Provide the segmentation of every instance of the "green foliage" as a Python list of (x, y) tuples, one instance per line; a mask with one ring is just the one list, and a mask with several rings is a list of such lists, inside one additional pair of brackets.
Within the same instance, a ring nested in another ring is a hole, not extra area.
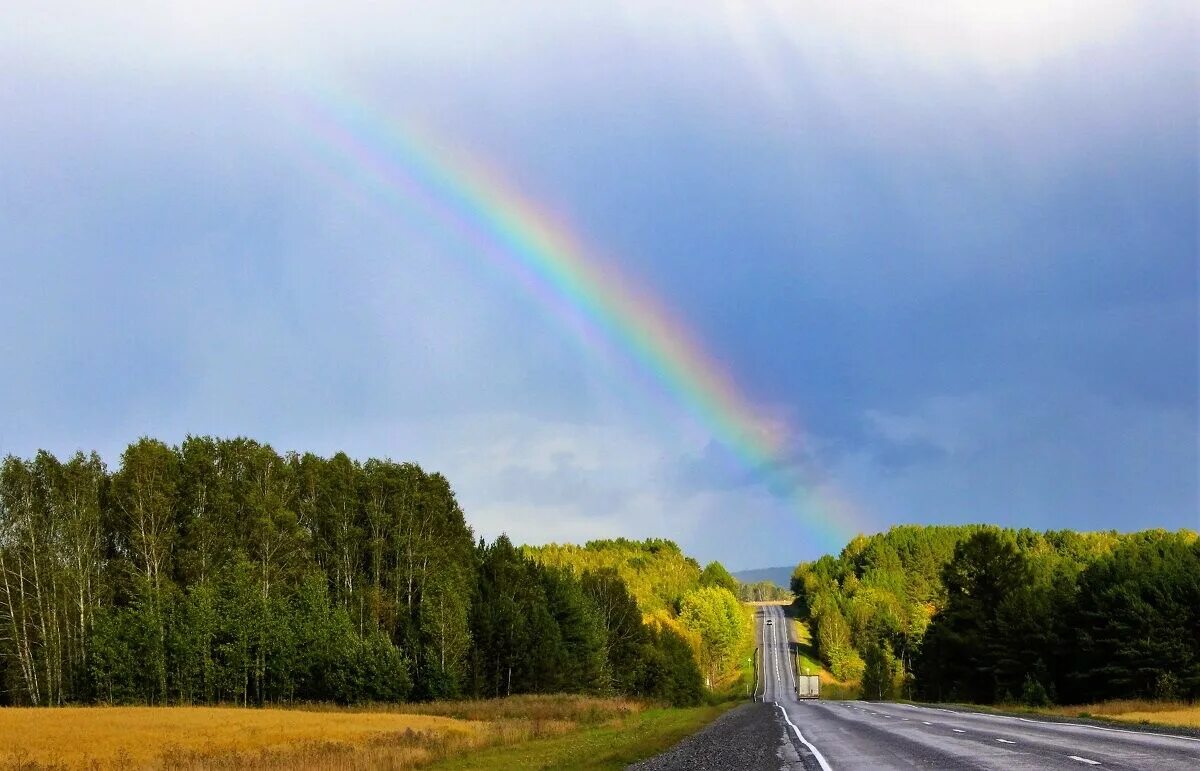
[(699, 640), (699, 664), (712, 686), (718, 679), (737, 669), (748, 631), (744, 609), (734, 594), (724, 587), (716, 586), (704, 586), (687, 595), (682, 601), (679, 618), (684, 627), (696, 635)]
[(836, 677), (852, 681), (862, 677), (864, 697), (877, 698), (889, 681), (894, 696), (907, 695), (910, 686), (920, 698), (990, 702), (1013, 699), (1084, 702), (1117, 697), (1198, 697), (1200, 687), (1200, 560), (1196, 533), (1152, 531), (1131, 534), (1017, 530), (973, 525), (958, 527), (901, 526), (881, 534), (853, 539), (840, 554), (797, 566), (792, 581), (796, 612), (811, 623), (818, 653)]
[(779, 586), (767, 580), (751, 583), (739, 583), (737, 589), (737, 595), (743, 602), (755, 602), (790, 601), (794, 599), (792, 594), (789, 590)]
[(644, 675), (639, 671), (646, 653), (644, 647), (647, 637), (647, 631), (636, 601), (616, 571), (610, 568), (585, 572), (582, 577), (582, 587), (595, 612), (603, 631), (603, 645), (608, 667), (606, 674), (611, 687), (620, 692), (629, 693), (636, 692), (638, 680)]
[(335, 659), (329, 669), (329, 691), (335, 700), (344, 703), (371, 701), (402, 701), (407, 697), (411, 688), (411, 682), (404, 657), (382, 632), (375, 630), (365, 637), (359, 637), (353, 634), (344, 634), (334, 652)]
[(1200, 543), (1193, 534), (1149, 531), (1127, 537), (1111, 553), (1089, 565), (1079, 576), (1077, 594), (1067, 617), (1069, 625), (1063, 632), (1072, 641), (1072, 659), (1080, 665), (1065, 678), (1061, 689), (1071, 696), (1086, 691), (1091, 699), (1155, 696), (1165, 686), (1190, 699), (1200, 696), (1200, 580)]
[[(1081, 701), (1157, 696), (1161, 677), (1175, 678), (1184, 694), (1200, 694), (1200, 641), (1193, 631), (1200, 626), (1200, 568), (1194, 534), (1153, 531), (1109, 538), (1106, 549), (1090, 549), (1076, 537), (1037, 538), (1021, 532), (1001, 550), (982, 537), (961, 550), (947, 567), (948, 605), (930, 630), (918, 672), (925, 693), (990, 702), (1014, 693), (1026, 693), (1025, 681), (1047, 684), (1046, 698)], [(990, 548), (993, 558), (989, 565), (983, 552)]]
[(590, 541), (582, 546), (563, 544), (524, 547), (526, 553), (542, 564), (569, 569), (579, 576), (582, 572), (613, 569), (629, 588), (644, 614), (651, 614), (659, 610), (676, 611), (684, 595), (696, 588), (700, 584), (701, 568), (695, 560), (683, 554), (675, 543), (661, 539), (634, 540), (620, 539)]
[(885, 643), (877, 641), (870, 645), (865, 653), (861, 681), (861, 688), (864, 697), (869, 699), (886, 700), (898, 697), (904, 681), (904, 673), (891, 647)]
[(855, 648), (844, 648), (832, 653), (828, 665), (831, 672), (836, 678), (845, 681), (852, 682), (861, 680), (866, 666), (865, 662), (860, 653)]
[(660, 700), (676, 706), (693, 706), (699, 704), (703, 696), (703, 678), (688, 643), (677, 633), (668, 627), (660, 625), (650, 625), (647, 630), (647, 637), (642, 654), (643, 663), (639, 672), (640, 682), (635, 692), (643, 696)]
[[(96, 455), (77, 455), (64, 464), (43, 451), (30, 461), (8, 456), (0, 467), (0, 704), (61, 704), (67, 701), (260, 704), (304, 700), (350, 703), (554, 691), (642, 694), (678, 703), (697, 703), (702, 685), (686, 641), (670, 629), (648, 628), (619, 570), (574, 570), (534, 562), (504, 538), (477, 546), (447, 479), (412, 464), (373, 459), (361, 464), (345, 455), (280, 454), (254, 440), (189, 437), (177, 448), (146, 437), (129, 446), (111, 476)], [(642, 583), (695, 588), (700, 568), (667, 541), (591, 543), (582, 554), (625, 554), (621, 569)]]
[(1181, 688), (1179, 679), (1173, 672), (1161, 672), (1156, 679), (1154, 694), (1155, 698), (1166, 701), (1173, 701), (1178, 700), (1181, 692)]
[(738, 594), (738, 583), (720, 562), (714, 561), (705, 566), (701, 573), (699, 581), (701, 587), (719, 587), (725, 589), (735, 596)]
[[(702, 570), (696, 561), (684, 555), (675, 543), (657, 538), (643, 541), (616, 539), (589, 542), (583, 546), (551, 544), (537, 547), (523, 546), (523, 553), (547, 568), (558, 568), (578, 577), (604, 628), (604, 647), (607, 663), (604, 688), (620, 692), (651, 696), (682, 705), (698, 703), (703, 691), (702, 669), (710, 681), (726, 672), (726, 664), (704, 659), (715, 650), (704, 645), (698, 630), (683, 620), (682, 610), (698, 588), (718, 589), (733, 600), (733, 606), (741, 613), (736, 597), (738, 583), (719, 562), (712, 562)], [(690, 633), (698, 642), (692, 644), (684, 637)]]
[(1021, 701), (1024, 705), (1034, 707), (1047, 706), (1050, 702), (1050, 698), (1046, 690), (1039, 680), (1035, 679), (1032, 674), (1027, 674), (1022, 689)]
[(476, 552), (480, 567), (471, 624), (474, 641), (469, 675), (476, 695), (495, 696), (524, 692), (585, 691), (595, 693), (615, 692), (661, 698), (676, 704), (696, 704), (702, 681), (685, 642), (672, 632), (646, 627), (634, 598), (614, 569), (584, 572), (580, 578), (563, 569), (537, 563), (502, 536), (490, 545), (480, 544)]
[(1006, 646), (1009, 629), (1001, 623), (1002, 608), (1006, 601), (1029, 583), (1032, 575), (1027, 559), (1018, 549), (1013, 534), (998, 530), (983, 530), (971, 536), (957, 547), (953, 558), (942, 573), (948, 596), (947, 605), (927, 635), (925, 652), (937, 655), (937, 660), (925, 656), (922, 685), (926, 689), (953, 690), (957, 698), (975, 702), (990, 703), (1000, 698), (1001, 694), (1019, 692), (1024, 674), (1016, 671), (1024, 663), (1011, 660), (1013, 651)]

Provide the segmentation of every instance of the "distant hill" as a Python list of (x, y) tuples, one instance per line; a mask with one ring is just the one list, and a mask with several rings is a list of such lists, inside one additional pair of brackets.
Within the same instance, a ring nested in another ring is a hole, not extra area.
[(757, 583), (765, 580), (774, 583), (780, 587), (786, 589), (790, 587), (790, 580), (795, 566), (782, 566), (745, 570), (731, 573), (740, 583)]

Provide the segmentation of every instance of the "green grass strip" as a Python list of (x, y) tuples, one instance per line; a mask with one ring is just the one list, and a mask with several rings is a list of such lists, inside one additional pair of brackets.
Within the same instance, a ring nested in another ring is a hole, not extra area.
[(534, 740), (504, 747), (497, 747), (441, 762), (431, 767), (443, 771), (454, 769), (622, 769), (632, 763), (660, 754), (703, 727), (738, 703), (730, 702), (725, 704), (687, 708), (652, 709), (605, 725), (581, 730), (558, 737)]

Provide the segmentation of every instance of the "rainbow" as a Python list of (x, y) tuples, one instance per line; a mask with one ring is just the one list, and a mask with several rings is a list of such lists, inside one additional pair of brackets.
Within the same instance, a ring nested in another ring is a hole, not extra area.
[(610, 264), (601, 263), (555, 216), (504, 183), (502, 176), (479, 162), (436, 142), (430, 135), (369, 108), (365, 102), (328, 91), (305, 101), (297, 119), (321, 155), (359, 192), (404, 214), (415, 205), (472, 245), (587, 336), (625, 354), (656, 381), (750, 471), (762, 477), (773, 496), (787, 500), (827, 541), (824, 546), (838, 548), (853, 534), (865, 530), (856, 509), (831, 491), (805, 484), (788, 459), (795, 443), (782, 423), (769, 418), (742, 393), (734, 381), (655, 297), (633, 285)]

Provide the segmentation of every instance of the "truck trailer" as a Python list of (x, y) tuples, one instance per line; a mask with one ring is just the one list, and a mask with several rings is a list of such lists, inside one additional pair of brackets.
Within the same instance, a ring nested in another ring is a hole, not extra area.
[(819, 698), (819, 677), (815, 675), (801, 675), (796, 678), (797, 697), (800, 699), (815, 699)]

